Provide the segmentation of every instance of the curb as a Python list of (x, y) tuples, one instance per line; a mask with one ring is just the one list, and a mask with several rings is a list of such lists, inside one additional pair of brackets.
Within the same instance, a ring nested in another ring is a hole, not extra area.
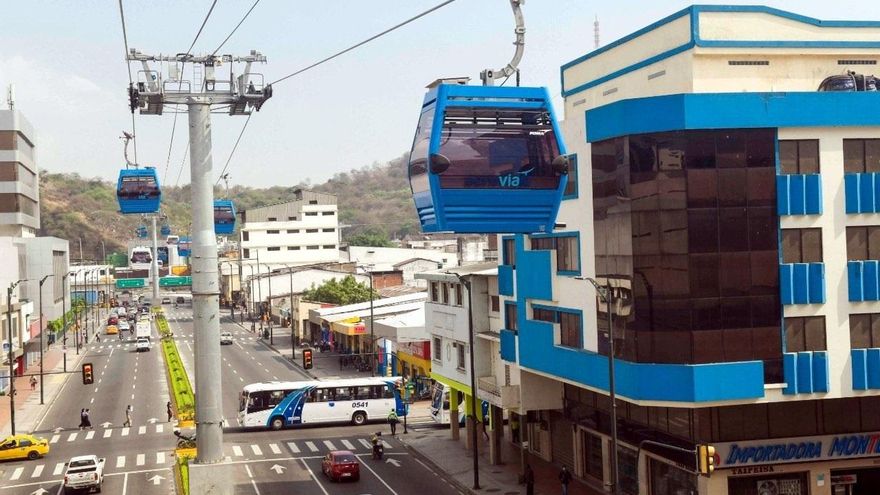
[(444, 471), (439, 465), (420, 451), (412, 446), (408, 443), (398, 438), (399, 441), (410, 454), (419, 461), (426, 465), (434, 474), (442, 477), (452, 485), (455, 489), (464, 494), (476, 494), (478, 493), (463, 484), (458, 480)]

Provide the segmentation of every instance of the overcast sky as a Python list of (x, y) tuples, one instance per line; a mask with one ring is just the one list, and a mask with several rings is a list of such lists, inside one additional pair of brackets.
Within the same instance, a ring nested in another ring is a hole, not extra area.
[[(252, 119), (229, 167), (232, 183), (255, 186), (290, 185), (303, 181), (322, 182), (335, 173), (394, 158), (409, 150), (425, 85), (440, 76), (470, 76), (478, 82), (481, 68), (505, 66), (513, 52), (513, 20), (507, 0), (458, 0), (420, 20), (337, 59), (275, 86), (274, 96)], [(5, 108), (6, 85), (16, 84), (16, 107), (37, 127), (38, 167), (49, 172), (77, 172), (86, 177), (114, 178), (124, 164), (121, 131), (131, 129), (126, 92), (128, 84), (118, 3), (114, 0), (7, 0), (4, 4), (0, 44), (0, 108)], [(268, 64), (255, 68), (271, 81), (330, 55), (437, 4), (441, 0), (263, 0), (220, 53), (245, 54), (253, 48), (268, 56)], [(524, 9), (527, 30), (525, 56), (521, 65), (523, 85), (547, 85), (560, 107), (559, 66), (593, 48), (593, 18), (599, 16), (603, 45), (689, 5), (682, 1), (644, 1), (527, 0)], [(181, 53), (189, 47), (211, 3), (207, 0), (124, 0), (129, 45), (146, 53)], [(179, 115), (169, 162), (173, 115), (159, 116), (136, 116), (139, 163), (157, 167), (165, 183), (175, 184), (183, 162), (179, 185), (189, 182), (188, 159), (184, 164), (187, 135), (186, 114)], [(788, 0), (765, 4), (822, 19), (880, 19), (880, 12), (875, 1)], [(252, 4), (253, 0), (219, 0), (193, 52), (213, 52)], [(215, 177), (223, 166), (247, 117), (213, 116), (213, 141)], [(731, 1), (710, 3), (756, 3)]]

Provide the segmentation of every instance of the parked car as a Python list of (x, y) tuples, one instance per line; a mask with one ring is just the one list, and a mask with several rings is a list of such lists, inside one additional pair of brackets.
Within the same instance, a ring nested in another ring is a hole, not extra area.
[(231, 332), (225, 331), (220, 333), (220, 344), (222, 345), (226, 344), (231, 345), (233, 344), (233, 336)]
[(48, 454), (50, 450), (48, 442), (45, 438), (40, 438), (26, 434), (19, 434), (7, 437), (0, 444), (0, 460), (27, 459), (34, 460)]
[(360, 464), (356, 456), (350, 451), (333, 451), (323, 457), (322, 464), (322, 472), (332, 481), (340, 481), (344, 479), (349, 479), (353, 481), (358, 481)]
[(143, 337), (139, 337), (136, 341), (136, 352), (147, 351), (151, 351), (151, 344), (150, 339)]
[(63, 479), (63, 487), (65, 493), (72, 493), (76, 491), (85, 490), (89, 492), (94, 490), (97, 494), (101, 492), (103, 482), (105, 459), (92, 455), (85, 455), (71, 458), (67, 464)]

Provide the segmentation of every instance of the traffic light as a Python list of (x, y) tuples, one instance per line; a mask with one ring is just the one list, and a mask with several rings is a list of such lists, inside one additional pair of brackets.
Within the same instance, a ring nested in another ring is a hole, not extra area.
[(303, 369), (308, 370), (313, 368), (312, 355), (312, 349), (304, 349), (302, 355), (303, 363)]
[(84, 363), (82, 366), (82, 380), (83, 384), (88, 385), (94, 383), (93, 370), (93, 363)]
[(711, 445), (698, 445), (697, 448), (698, 465), (699, 473), (708, 477), (711, 475), (715, 468), (715, 447)]

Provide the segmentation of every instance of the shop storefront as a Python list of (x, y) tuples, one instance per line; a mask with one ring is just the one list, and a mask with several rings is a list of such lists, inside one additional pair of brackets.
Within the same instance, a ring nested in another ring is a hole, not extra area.
[(430, 342), (426, 341), (398, 343), (397, 356), (400, 375), (404, 376), (411, 380), (415, 387), (414, 393), (418, 397), (423, 395), (429, 392), (431, 383), (430, 376), (431, 371)]
[(734, 495), (857, 495), (880, 494), (880, 432), (789, 438), (716, 444), (716, 461), (718, 469), (711, 479), (708, 493)]
[(330, 329), (333, 334), (334, 350), (338, 352), (357, 354), (367, 351), (361, 347), (360, 337), (367, 334), (367, 328), (360, 318), (356, 317), (330, 323)]

